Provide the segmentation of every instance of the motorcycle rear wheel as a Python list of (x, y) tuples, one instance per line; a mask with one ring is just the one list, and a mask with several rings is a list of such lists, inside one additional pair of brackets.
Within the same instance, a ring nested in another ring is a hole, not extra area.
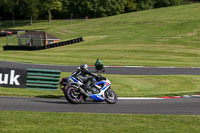
[(105, 98), (105, 101), (109, 104), (115, 104), (117, 102), (118, 98), (115, 92), (110, 88), (111, 89), (106, 90), (104, 94)]
[(64, 93), (66, 100), (73, 104), (77, 104), (81, 103), (82, 99), (83, 101), (83, 96), (78, 89), (73, 86), (68, 86), (70, 87), (66, 87), (63, 92), (64, 92)]

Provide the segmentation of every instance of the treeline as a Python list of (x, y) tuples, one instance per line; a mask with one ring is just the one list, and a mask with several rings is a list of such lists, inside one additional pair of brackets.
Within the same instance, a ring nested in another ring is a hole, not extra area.
[(71, 17), (76, 18), (83, 18), (87, 17), (92, 18), (102, 17), (120, 14), (134, 11), (143, 10), (154, 8), (157, 8), (177, 5), (181, 4), (185, 0), (0, 0), (0, 19), (13, 19), (13, 21), (16, 19), (25, 19), (29, 18), (31, 21), (37, 19), (48, 19), (50, 23), (52, 16), (56, 19), (70, 19)]

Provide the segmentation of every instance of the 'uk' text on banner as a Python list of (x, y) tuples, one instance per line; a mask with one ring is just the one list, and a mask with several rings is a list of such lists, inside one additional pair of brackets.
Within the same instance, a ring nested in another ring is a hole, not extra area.
[(1, 68), (0, 66), (0, 86), (5, 87), (9, 87), (22, 88), (26, 88), (26, 85), (27, 73), (26, 69), (19, 69), (5, 68)]

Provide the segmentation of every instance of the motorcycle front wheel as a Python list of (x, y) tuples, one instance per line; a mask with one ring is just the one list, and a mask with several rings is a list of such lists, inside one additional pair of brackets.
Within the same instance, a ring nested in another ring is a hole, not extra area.
[(81, 103), (82, 99), (83, 101), (83, 96), (80, 92), (79, 89), (78, 89), (73, 86), (68, 86), (70, 87), (65, 88), (64, 92), (63, 90), (66, 99), (71, 103), (73, 104), (77, 104)]
[(115, 104), (117, 102), (118, 98), (116, 94), (112, 89), (109, 89), (105, 91), (104, 95), (105, 97), (105, 101), (110, 104)]

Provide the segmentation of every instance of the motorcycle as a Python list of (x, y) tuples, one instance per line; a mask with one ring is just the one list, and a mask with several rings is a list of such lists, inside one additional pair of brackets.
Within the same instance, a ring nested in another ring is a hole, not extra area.
[(105, 72), (105, 69), (103, 65), (99, 65), (95, 64), (95, 68), (97, 72), (100, 71)]
[(90, 86), (90, 89), (88, 89), (84, 90), (83, 88), (84, 84), (75, 78), (73, 77), (62, 78), (60, 82), (60, 87), (64, 94), (66, 99), (67, 100), (71, 103), (74, 104), (78, 104), (82, 102), (84, 100), (85, 102), (87, 97), (88, 99), (88, 97), (92, 99), (96, 102), (102, 102), (104, 101), (108, 103), (109, 104), (114, 104), (117, 102), (118, 98), (116, 94), (111, 88), (111, 82), (106, 78), (100, 75), (99, 74), (97, 78), (93, 78), (93, 82)]

